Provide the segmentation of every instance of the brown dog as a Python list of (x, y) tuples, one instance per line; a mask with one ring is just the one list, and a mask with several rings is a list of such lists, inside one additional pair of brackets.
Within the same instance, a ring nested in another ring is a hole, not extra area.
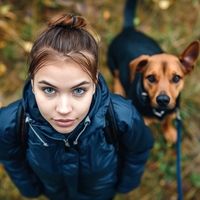
[(135, 29), (133, 21), (137, 4), (137, 0), (126, 0), (124, 15), (124, 23), (122, 31), (114, 39), (110, 45), (108, 51), (108, 65), (114, 77), (114, 92), (122, 95), (132, 100), (133, 105), (134, 105), (143, 117), (146, 124), (148, 125), (155, 120), (161, 122), (163, 134), (167, 141), (176, 142), (177, 138), (176, 130), (173, 126), (171, 121), (175, 116), (176, 111), (179, 107), (180, 97), (180, 93), (183, 88), (185, 76), (191, 72), (194, 68), (199, 54), (200, 46), (199, 40), (192, 42), (179, 57), (164, 53), (156, 41), (145, 34)]
[[(133, 103), (138, 109), (143, 116), (146, 125), (148, 125), (160, 119), (162, 125), (162, 129), (164, 136), (166, 140), (174, 143), (177, 139), (177, 130), (173, 127), (172, 122), (176, 115), (175, 111), (178, 106), (180, 93), (183, 88), (184, 84), (184, 79), (186, 75), (190, 73), (194, 69), (199, 53), (199, 41), (195, 41), (191, 43), (179, 57), (165, 53), (153, 55), (151, 56), (147, 55), (143, 55), (131, 61), (129, 66), (130, 68), (130, 79), (132, 91), (132, 95)], [(115, 70), (114, 75), (115, 73), (115, 93), (119, 93), (124, 96), (123, 87), (120, 83), (119, 75), (119, 71)], [(141, 81), (142, 89), (140, 90), (141, 94), (138, 94), (137, 90), (133, 89), (133, 87), (138, 87), (139, 82), (137, 81)], [(139, 102), (135, 100), (137, 95), (140, 95)], [(146, 106), (144, 105), (148, 100), (149, 102)], [(138, 79), (138, 74), (142, 77)]]

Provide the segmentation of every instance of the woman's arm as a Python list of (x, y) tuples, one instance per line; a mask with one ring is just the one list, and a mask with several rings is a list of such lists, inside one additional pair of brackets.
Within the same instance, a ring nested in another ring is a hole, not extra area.
[(154, 139), (153, 135), (149, 128), (145, 125), (143, 120), (141, 116), (135, 108), (135, 107), (131, 105), (131, 101), (126, 100), (121, 97), (121, 101), (117, 101), (113, 100), (114, 104), (115, 115), (117, 118), (118, 126), (122, 134), (122, 139), (121, 143), (123, 151), (123, 159), (124, 159), (122, 172), (121, 173), (121, 180), (118, 185), (118, 192), (122, 193), (126, 193), (134, 189), (140, 184), (141, 178), (145, 168), (145, 165), (149, 157), (151, 148), (153, 147)]
[(26, 158), (24, 150), (18, 143), (16, 137), (15, 133), (16, 115), (17, 110), (18, 106), (18, 101), (13, 103), (7, 107), (3, 108), (0, 109), (0, 161), (3, 165), (6, 171), (15, 185), (20, 190), (21, 194), (27, 197), (37, 197), (42, 194), (43, 190), (43, 188), (42, 184), (36, 176), (30, 167)]

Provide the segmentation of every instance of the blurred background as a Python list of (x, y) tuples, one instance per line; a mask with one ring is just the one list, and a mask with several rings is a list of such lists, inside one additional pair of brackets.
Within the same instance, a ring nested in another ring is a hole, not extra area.
[[(27, 64), (27, 58), (32, 42), (38, 31), (50, 17), (61, 12), (68, 12), (82, 15), (87, 19), (98, 34), (100, 38), (100, 70), (104, 76), (109, 86), (110, 91), (112, 91), (112, 77), (107, 65), (107, 50), (109, 45), (112, 40), (121, 30), (123, 22), (123, 11), (126, 0), (34, 0), (30, 1), (24, 0), (0, 0), (0, 107), (8, 105), (11, 102), (20, 98), (22, 93), (23, 84), (26, 78)], [(167, 53), (178, 55), (193, 41), (200, 38), (200, 4), (199, 0), (139, 0), (137, 11), (137, 16), (134, 22), (139, 30), (154, 38)], [(182, 186), (183, 185), (184, 200), (200, 200), (200, 105), (200, 60), (198, 60), (197, 66), (191, 74), (187, 76), (185, 86), (181, 96), (182, 137), (181, 148)], [(158, 124), (151, 125), (155, 138), (155, 144), (143, 176), (141, 185), (131, 193), (127, 195), (117, 195), (115, 200), (177, 200), (176, 166), (176, 152), (175, 145), (166, 142), (163, 138), (160, 132), (160, 128)], [(0, 164), (0, 200), (22, 200), (26, 199), (21, 196), (5, 172)], [(36, 200), (45, 200), (43, 196)]]

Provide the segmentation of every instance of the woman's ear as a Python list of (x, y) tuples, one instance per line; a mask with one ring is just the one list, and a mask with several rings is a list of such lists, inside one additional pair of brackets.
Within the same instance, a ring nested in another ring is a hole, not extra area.
[(96, 89), (96, 84), (94, 84), (93, 91), (93, 95), (95, 93)]
[(97, 70), (96, 79), (98, 81), (99, 70)]
[(99, 70), (97, 70), (96, 79), (96, 83), (95, 83), (97, 86), (98, 82)]
[(34, 86), (33, 79), (31, 79), (32, 91), (34, 95), (34, 88), (33, 90)]
[(93, 94), (94, 94), (96, 90), (96, 86), (98, 83), (98, 79), (99, 71), (97, 71), (96, 78), (96, 83), (94, 83), (94, 89)]

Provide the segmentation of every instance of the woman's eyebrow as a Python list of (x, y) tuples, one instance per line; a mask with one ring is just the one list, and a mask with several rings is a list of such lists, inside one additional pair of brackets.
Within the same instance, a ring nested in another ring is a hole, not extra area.
[(42, 80), (37, 83), (44, 84), (55, 88), (57, 87), (44, 80)]
[(90, 82), (86, 81), (82, 81), (82, 82), (72, 87), (73, 88), (75, 88), (86, 84), (90, 84)]
[[(55, 88), (57, 87), (48, 82), (44, 80), (42, 80), (37, 83), (42, 84), (44, 84)], [(86, 84), (90, 84), (90, 82), (86, 81), (82, 81), (82, 82), (72, 87), (73, 88), (75, 88)]]

